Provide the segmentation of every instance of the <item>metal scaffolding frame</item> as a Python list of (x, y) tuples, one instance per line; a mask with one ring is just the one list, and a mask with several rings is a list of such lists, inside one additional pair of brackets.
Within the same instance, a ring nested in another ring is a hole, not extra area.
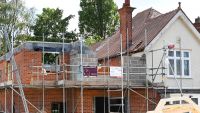
[[(74, 65), (66, 64), (65, 61), (64, 38), (63, 37), (62, 56), (62, 60), (63, 64), (59, 66), (62, 67), (63, 67), (63, 71), (58, 72), (54, 73), (46, 73), (49, 74), (55, 74), (57, 80), (58, 80), (58, 76), (62, 75), (63, 76), (62, 81), (63, 79), (63, 83), (61, 87), (59, 88), (62, 88), (63, 95), (62, 99), (63, 103), (63, 112), (67, 112), (68, 111), (66, 107), (68, 105), (67, 103), (67, 99), (68, 97), (66, 96), (67, 92), (67, 89), (71, 87), (69, 86), (65, 85), (66, 75), (69, 73), (81, 74), (81, 78), (80, 95), (79, 100), (80, 98), (81, 102), (74, 102), (74, 99), (72, 104), (74, 108), (72, 111), (74, 112), (72, 113), (76, 112), (78, 104), (82, 105), (81, 106), (81, 113), (84, 113), (84, 90), (83, 79), (84, 81), (83, 70), (83, 52), (83, 46), (82, 37), (80, 40), (80, 51), (81, 49), (80, 65)], [(43, 59), (42, 64), (41, 66), (36, 66), (32, 65), (31, 68), (36, 68), (36, 71), (38, 72), (32, 72), (32, 74), (36, 74), (38, 79), (41, 78), (38, 76), (42, 75), (42, 106), (43, 106), (41, 110), (39, 109), (28, 101), (24, 96), (20, 94), (20, 97), (25, 98), (23, 102), (27, 102), (40, 113), (45, 112), (45, 89), (52, 86), (50, 86), (46, 85), (45, 80), (45, 72), (43, 69), (45, 68), (44, 65), (44, 37), (43, 35), (43, 40), (42, 59)], [(123, 68), (126, 68), (122, 65), (124, 64), (123, 59), (123, 54), (124, 54), (122, 50), (122, 44), (120, 44), (120, 54), (122, 71), (121, 75), (126, 75), (127, 78), (125, 80), (128, 81), (128, 84), (124, 84), (124, 76), (122, 77), (121, 78), (121, 87), (119, 91), (121, 92), (121, 98), (120, 96), (121, 101), (121, 105), (122, 113), (124, 113), (125, 112), (124, 107), (125, 104), (124, 101), (125, 94), (128, 93), (127, 97), (128, 96), (130, 96), (129, 93), (130, 93), (129, 91), (133, 92), (139, 95), (145, 99), (149, 100), (150, 102), (154, 102), (140, 94), (136, 91), (129, 87), (129, 70), (127, 74), (123, 72)], [(103, 88), (105, 92), (106, 87), (107, 89), (108, 95), (107, 95), (109, 100), (111, 96), (109, 93), (111, 91), (110, 87), (111, 88), (108, 83), (109, 81), (109, 76), (106, 80), (104, 77), (104, 83), (108, 82), (107, 83), (106, 85), (105, 83)], [(68, 71), (67, 68), (73, 66), (77, 67), (81, 67), (81, 71), (80, 72), (76, 72)], [(109, 60), (110, 60), (109, 55), (109, 41), (111, 40), (108, 40), (108, 59), (107, 57), (108, 64), (104, 63), (105, 65), (99, 67), (104, 67), (104, 74), (106, 73), (105, 70), (106, 67), (110, 67)], [(15, 89), (15, 85), (13, 88), (11, 88), (14, 92), (18, 94)], [(130, 112), (130, 107), (128, 104), (127, 107), (128, 112)], [(128, 59), (128, 66), (125, 67), (128, 69), (129, 69), (129, 65), (130, 61)], [(26, 86), (22, 84), (18, 86), (20, 87), (26, 87)], [(109, 106), (108, 108), (110, 112), (110, 103), (108, 100), (108, 104)], [(122, 37), (120, 34), (120, 42), (122, 42)], [(35, 86), (29, 86), (33, 88)], [(129, 97), (127, 101), (131, 101), (129, 99)], [(104, 107), (104, 113), (105, 111), (105, 105)], [(5, 87), (5, 91), (6, 93), (6, 89)], [(25, 113), (29, 113), (28, 111)], [(74, 90), (73, 87), (72, 90)], [(106, 97), (106, 95), (103, 96)], [(125, 87), (123, 86), (126, 85)], [(6, 104), (5, 107), (6, 109)], [(41, 71), (42, 68), (42, 72)]]

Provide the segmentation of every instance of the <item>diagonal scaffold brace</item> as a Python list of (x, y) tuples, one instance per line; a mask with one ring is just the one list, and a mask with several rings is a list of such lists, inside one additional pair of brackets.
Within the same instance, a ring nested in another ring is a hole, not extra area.
[[(21, 81), (20, 74), (16, 63), (15, 58), (13, 54), (13, 52), (10, 57), (12, 66), (13, 66), (13, 70), (16, 70), (15, 73), (16, 78), (18, 86), (19, 86), (19, 89), (23, 104), (25, 113), (29, 113), (28, 104), (27, 106), (26, 98), (24, 94), (23, 87)], [(8, 34), (4, 28), (3, 33), (4, 36), (3, 37), (5, 38), (6, 44), (8, 48), (9, 51), (12, 51), (11, 43), (9, 38)]]

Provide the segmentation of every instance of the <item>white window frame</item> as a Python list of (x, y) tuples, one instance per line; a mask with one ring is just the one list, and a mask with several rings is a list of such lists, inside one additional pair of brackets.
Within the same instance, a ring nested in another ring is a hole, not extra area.
[[(184, 94), (183, 97), (193, 98), (197, 98), (198, 100), (198, 101), (197, 105), (200, 106), (200, 95), (198, 94), (194, 94), (190, 93), (188, 94)], [(170, 97), (179, 97), (181, 95), (176, 93), (174, 94), (170, 94)], [(172, 105), (172, 102), (171, 103)]]
[[(191, 58), (190, 60), (191, 56), (191, 52), (187, 50), (181, 50), (181, 70), (182, 72), (181, 71), (182, 75), (181, 73), (182, 76), (182, 78), (191, 78), (192, 77), (191, 74)], [(176, 57), (176, 52), (179, 51), (180, 51), (180, 50), (169, 50), (167, 53), (168, 59), (168, 60), (173, 59), (174, 61), (174, 68), (173, 72), (174, 70), (174, 75), (171, 75), (170, 73), (170, 69), (169, 69), (168, 70), (168, 77), (172, 77), (176, 76), (178, 78), (180, 78), (181, 76), (180, 75), (177, 75), (177, 71), (176, 60), (180, 60), (180, 57)], [(185, 75), (184, 72), (184, 60), (188, 60), (189, 62), (189, 75)], [(184, 52), (188, 52), (189, 53), (189, 57), (188, 58), (184, 57)], [(174, 56), (170, 56), (168, 55), (169, 53), (169, 51), (172, 51), (174, 52)], [(168, 65), (168, 69), (169, 67)]]

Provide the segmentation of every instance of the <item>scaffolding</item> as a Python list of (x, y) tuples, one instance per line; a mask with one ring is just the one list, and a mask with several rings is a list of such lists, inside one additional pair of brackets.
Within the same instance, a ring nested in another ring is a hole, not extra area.
[[(6, 87), (5, 85), (5, 92), (8, 93), (8, 88), (21, 97), (25, 98), (24, 101), (28, 104), (24, 108), (27, 106), (27, 111), (24, 112), (29, 113), (29, 112), (28, 106), (34, 108), (36, 112), (43, 113), (47, 112), (46, 106), (48, 101), (46, 94), (52, 89), (58, 88), (62, 90), (62, 96), (60, 100), (62, 105), (62, 112), (69, 112), (70, 106), (71, 104), (71, 109), (72, 113), (79, 112), (84, 113), (85, 108), (84, 103), (85, 103), (84, 99), (88, 96), (84, 94), (85, 90), (90, 89), (103, 89), (104, 93), (103, 92), (104, 100), (104, 113), (106, 113), (108, 108), (108, 112), (113, 112), (111, 108), (118, 107), (116, 112), (127, 113), (131, 113), (130, 104), (131, 104), (130, 99), (130, 92), (131, 92), (152, 103), (156, 104), (156, 103), (138, 92), (134, 89), (134, 85), (131, 85), (131, 80), (129, 76), (131, 73), (132, 75), (137, 74), (146, 75), (146, 73), (129, 72), (132, 69), (146, 69), (146, 66), (140, 67), (135, 67), (130, 64), (131, 59), (129, 55), (126, 57), (123, 56), (122, 45), (120, 46), (121, 50), (120, 54), (121, 64), (121, 76), (123, 77), (118, 78), (114, 78), (109, 76), (109, 71), (110, 67), (120, 67), (118, 66), (114, 66), (110, 65), (108, 61), (110, 60), (109, 55), (109, 39), (108, 42), (108, 57), (104, 61), (104, 65), (98, 66), (96, 64), (92, 64), (88, 65), (83, 61), (88, 60), (83, 56), (86, 56), (83, 50), (82, 38), (79, 42), (80, 45), (78, 49), (80, 53), (78, 56), (79, 58), (74, 60), (80, 61), (79, 64), (72, 64), (66, 61), (66, 55), (64, 39), (62, 43), (58, 43), (63, 46), (62, 47), (61, 51), (57, 53), (60, 55), (56, 57), (60, 60), (56, 60), (55, 64), (51, 65), (45, 65), (45, 53), (50, 53), (45, 49), (48, 49), (47, 44), (52, 44), (44, 42), (44, 35), (43, 38), (43, 42), (38, 42), (42, 45), (42, 49), (38, 51), (37, 48), (36, 51), (25, 51), (25, 55), (28, 55), (28, 53), (32, 53), (33, 59), (29, 63), (29, 67), (27, 67), (31, 70), (29, 73), (31, 76), (30, 84), (25, 83), (25, 84), (18, 85), (11, 83), (12, 86)], [(28, 88), (34, 88), (41, 92), (41, 96), (38, 100), (39, 102), (36, 101), (32, 102), (28, 100), (25, 95), (20, 94), (16, 88), (20, 88), (21, 87), (25, 89)], [(103, 71), (97, 72), (98, 76), (94, 77), (90, 77), (84, 76), (84, 68), (85, 66), (95, 67), (103, 69)], [(7, 103), (5, 103), (5, 107), (4, 111), (11, 111), (7, 109)], [(77, 91), (80, 87), (80, 94), (78, 97)], [(20, 68), (20, 73), (23, 73), (24, 70)], [(119, 100), (121, 101), (118, 103), (112, 103)], [(108, 100), (108, 107), (105, 105)], [(38, 60), (38, 59), (39, 56), (43, 58)], [(53, 110), (55, 113), (60, 111)], [(70, 94), (72, 97), (71, 99), (69, 98)], [(72, 70), (76, 68), (78, 70)], [(5, 100), (7, 98), (5, 94)], [(120, 35), (120, 40), (122, 38)], [(11, 105), (14, 106), (14, 103)]]
[[(9, 51), (11, 51), (10, 62), (11, 60), (12, 68), (11, 72), (12, 76), (11, 79), (13, 83), (13, 73), (15, 73), (16, 77), (15, 75), (17, 82), (17, 83), (19, 87), (20, 94), (23, 102), (24, 110), (26, 113), (29, 113), (28, 104), (27, 106), (26, 98), (24, 94), (24, 93), (21, 81), (20, 75), (16, 62), (13, 51), (13, 41), (12, 39), (12, 44), (9, 38), (8, 34), (4, 28), (5, 31), (3, 31), (4, 35), (4, 36), (6, 43), (7, 46)], [(11, 103), (11, 113), (13, 113), (13, 107), (12, 107), (14, 103), (13, 102), (13, 97), (14, 99), (13, 95), (13, 91), (12, 89), (11, 100), (12, 98)], [(13, 88), (13, 84), (12, 83), (10, 87), (11, 89)], [(6, 112), (6, 107), (5, 110)], [(6, 90), (5, 91), (6, 93)]]

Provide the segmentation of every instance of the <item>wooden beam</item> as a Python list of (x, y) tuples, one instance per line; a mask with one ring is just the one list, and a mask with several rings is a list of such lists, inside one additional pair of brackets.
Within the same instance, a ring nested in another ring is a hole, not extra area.
[[(173, 98), (161, 99), (156, 108), (154, 111), (149, 111), (146, 113), (182, 113), (189, 112), (196, 113), (200, 113), (200, 109), (199, 106), (196, 105), (190, 98), (184, 97), (175, 97)], [(174, 101), (178, 102), (177, 101), (183, 102), (185, 103), (176, 104), (172, 104), (168, 105), (167, 103), (173, 103)]]

